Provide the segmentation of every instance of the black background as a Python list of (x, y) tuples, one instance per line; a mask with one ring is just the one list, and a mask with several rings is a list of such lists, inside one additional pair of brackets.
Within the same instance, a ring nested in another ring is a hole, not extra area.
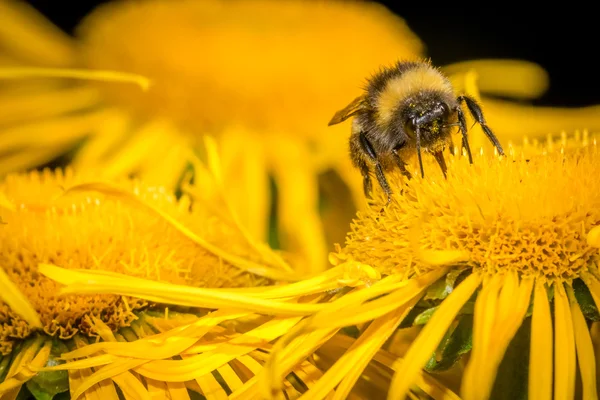
[[(543, 97), (534, 103), (541, 105), (578, 106), (600, 103), (600, 74), (597, 59), (600, 46), (600, 32), (597, 14), (592, 11), (592, 6), (584, 7), (572, 2), (560, 2), (553, 6), (546, 2), (541, 6), (532, 6), (523, 2), (518, 6), (495, 2), (483, 2), (478, 5), (466, 5), (461, 2), (447, 2), (440, 5), (433, 2), (417, 0), (414, 5), (405, 0), (400, 7), (396, 2), (382, 1), (388, 8), (405, 19), (410, 27), (425, 43), (428, 55), (438, 65), (475, 58), (512, 58), (529, 60), (542, 65), (550, 75), (550, 89)], [(29, 0), (27, 1), (65, 31), (70, 32), (82, 16), (104, 1), (94, 0), (65, 1), (49, 0)]]

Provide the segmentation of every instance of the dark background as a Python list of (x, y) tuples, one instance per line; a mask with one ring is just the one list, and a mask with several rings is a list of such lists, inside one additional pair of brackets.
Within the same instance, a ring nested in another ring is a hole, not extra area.
[[(411, 29), (425, 42), (428, 52), (434, 63), (441, 65), (473, 58), (513, 58), (529, 60), (542, 65), (550, 75), (550, 88), (544, 97), (534, 102), (539, 105), (581, 106), (600, 102), (600, 76), (597, 59), (600, 46), (599, 40), (598, 17), (590, 8), (582, 7), (573, 2), (562, 2), (553, 7), (547, 2), (540, 8), (522, 2), (520, 6), (512, 6), (505, 3), (482, 3), (471, 6), (451, 1), (439, 6), (430, 1), (413, 0), (414, 4), (405, 3), (400, 6), (391, 1), (379, 1), (406, 20)], [(80, 18), (99, 4), (107, 1), (93, 0), (68, 1), (48, 0), (27, 0), (57, 25), (70, 33)]]

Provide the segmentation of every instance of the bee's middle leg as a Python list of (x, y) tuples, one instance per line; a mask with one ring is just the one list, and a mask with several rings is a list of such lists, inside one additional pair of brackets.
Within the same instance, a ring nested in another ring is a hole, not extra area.
[[(376, 153), (371, 144), (368, 140), (364, 132), (360, 132), (359, 137), (359, 142), (364, 154), (366, 154), (373, 163), (374, 163), (375, 175), (381, 187), (384, 191), (387, 197), (387, 204), (389, 204), (391, 200), (391, 196), (392, 192)], [(362, 162), (366, 164), (365, 160), (361, 160)], [(370, 177), (369, 180), (369, 185), (371, 185), (370, 182)], [(367, 184), (365, 181), (365, 188)], [(365, 176), (363, 173), (363, 177)]]

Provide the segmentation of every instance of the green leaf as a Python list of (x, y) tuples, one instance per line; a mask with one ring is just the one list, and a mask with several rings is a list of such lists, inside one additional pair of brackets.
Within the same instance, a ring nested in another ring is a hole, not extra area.
[(447, 273), (444, 278), (437, 281), (429, 287), (423, 299), (424, 300), (442, 300), (446, 298), (453, 290), (457, 283), (458, 278), (466, 271), (463, 269), (454, 269)]
[(573, 288), (575, 297), (585, 318), (594, 322), (600, 321), (600, 314), (593, 298), (588, 288), (585, 284), (581, 279), (577, 279), (572, 282), (572, 288)]
[(360, 335), (361, 332), (360, 331), (357, 326), (346, 326), (348, 327), (343, 327), (341, 330), (342, 333), (355, 339), (357, 339)]
[(421, 325), (426, 324), (434, 313), (438, 308), (440, 306), (437, 306), (427, 309), (416, 316), (413, 322), (413, 325)]
[(0, 382), (3, 382), (6, 374), (7, 374), (12, 358), (13, 353), (3, 356), (1, 361), (0, 362)]
[(430, 372), (444, 371), (452, 367), (461, 357), (472, 349), (472, 340), (473, 318), (472, 314), (464, 314), (458, 318), (457, 327), (442, 340), (442, 347), (437, 351), (442, 353), (438, 360), (435, 354), (429, 361), (425, 369)]
[(492, 391), (491, 400), (525, 400), (528, 396), (528, 374), (531, 333), (531, 318), (526, 318), (509, 345), (498, 370)]
[[(26, 386), (36, 400), (52, 400), (57, 394), (67, 392), (69, 389), (68, 371), (44, 371), (38, 373), (26, 383)], [(60, 355), (68, 351), (67, 347), (61, 340), (55, 340), (51, 350), (51, 354), (46, 366), (55, 366), (63, 363), (63, 361), (56, 360)]]
[(440, 279), (430, 286), (425, 294), (424, 299), (427, 300), (433, 299), (438, 300), (445, 299), (450, 293), (453, 289), (453, 287), (447, 284), (446, 279)]

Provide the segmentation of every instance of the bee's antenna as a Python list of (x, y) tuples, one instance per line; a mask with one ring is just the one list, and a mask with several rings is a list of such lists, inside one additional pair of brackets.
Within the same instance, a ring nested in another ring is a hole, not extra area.
[(422, 161), (420, 137), (421, 136), (420, 132), (420, 128), (419, 126), (415, 124), (416, 126), (416, 144), (418, 159), (421, 172), (422, 178), (424, 178), (424, 170)]

